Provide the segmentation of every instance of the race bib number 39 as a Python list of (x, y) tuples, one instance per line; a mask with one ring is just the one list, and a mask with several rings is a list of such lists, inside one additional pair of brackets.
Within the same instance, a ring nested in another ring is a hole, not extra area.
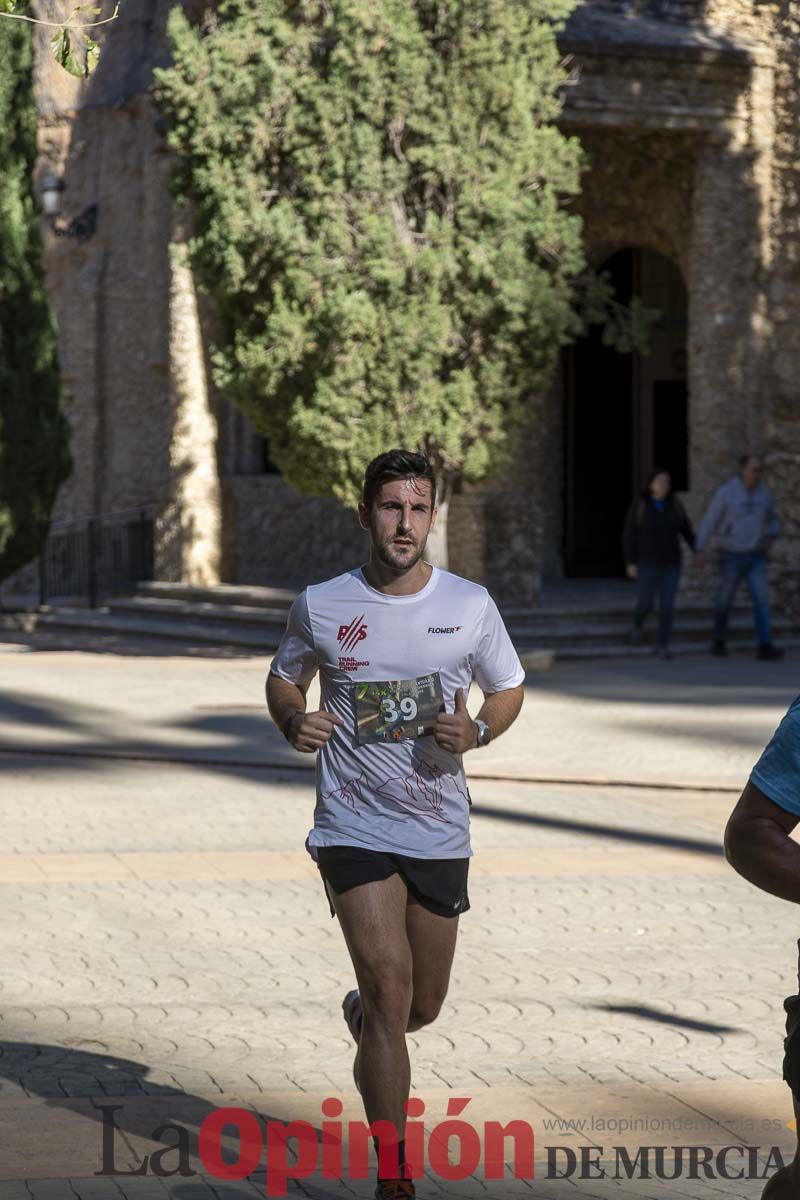
[(360, 682), (355, 684), (357, 739), (359, 745), (374, 743), (395, 743), (433, 734), (437, 714), (441, 711), (443, 704), (441, 680), (438, 671), (430, 674), (410, 680)]

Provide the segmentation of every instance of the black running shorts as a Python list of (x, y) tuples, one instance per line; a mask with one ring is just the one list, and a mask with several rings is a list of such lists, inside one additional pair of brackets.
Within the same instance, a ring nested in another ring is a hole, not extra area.
[(336, 915), (327, 887), (339, 894), (361, 884), (384, 879), (398, 872), (405, 882), (411, 898), (430, 911), (441, 916), (452, 917), (469, 910), (470, 904), (467, 890), (469, 858), (423, 859), (345, 845), (316, 847), (318, 862), (332, 917)]
[[(784, 1008), (787, 1015), (786, 1026), (786, 1034), (784, 1045), (783, 1077), (789, 1086), (795, 1098), (800, 1102), (800, 993), (786, 998), (784, 1002)], [(798, 987), (800, 991), (800, 965), (798, 971)], [(800, 940), (797, 945), (800, 951)]]

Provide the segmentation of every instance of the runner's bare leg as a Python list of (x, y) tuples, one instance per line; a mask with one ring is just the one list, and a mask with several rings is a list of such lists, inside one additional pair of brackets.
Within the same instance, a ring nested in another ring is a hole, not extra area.
[(405, 1034), (409, 1030), (417, 1030), (434, 1019), (446, 994), (456, 937), (458, 918), (438, 917), (414, 902), (409, 904), (406, 886), (397, 873), (384, 880), (364, 884), (339, 894), (329, 890), (352, 960), (362, 1001), (363, 1017), (358, 1053), (359, 1084), (368, 1121), (390, 1120), (403, 1138), (406, 1118), (402, 1107), (410, 1092), (410, 1066)]
[(434, 1021), (439, 1014), (449, 986), (450, 973), (455, 950), (459, 916), (443, 917), (431, 912), (410, 897), (406, 912), (406, 929), (412, 952), (413, 970), (413, 991), (408, 1031), (413, 1032)]
[(362, 1002), (363, 1018), (359, 1043), (359, 1084), (368, 1122), (380, 1119), (391, 1121), (402, 1139), (405, 1123), (402, 1106), (409, 1093), (410, 1067), (405, 1037), (411, 1004), (413, 969), (411, 950), (406, 931), (405, 917), (407, 889), (399, 875), (395, 874), (384, 880), (369, 882), (340, 893), (329, 891), (353, 964)]

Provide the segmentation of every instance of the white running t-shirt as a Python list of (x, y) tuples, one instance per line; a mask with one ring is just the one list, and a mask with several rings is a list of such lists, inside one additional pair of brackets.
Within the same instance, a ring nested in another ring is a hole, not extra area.
[[(317, 801), (306, 847), (316, 862), (315, 847), (344, 844), (420, 858), (458, 858), (471, 856), (468, 791), (461, 757), (439, 746), (431, 734), (416, 736), (418, 730), (431, 726), (415, 724), (417, 708), (440, 709), (439, 689), (448, 713), (453, 713), (456, 689), (467, 691), (473, 678), (486, 694), (518, 686), (526, 675), (495, 604), (484, 587), (436, 567), (422, 590), (410, 595), (388, 595), (369, 586), (360, 567), (304, 590), (292, 605), (286, 630), (270, 668), (273, 674), (292, 683), (307, 685), (320, 670), (321, 708), (341, 716), (343, 722), (317, 754), (316, 771)], [(404, 721), (407, 740), (363, 741), (370, 732), (384, 739)]]

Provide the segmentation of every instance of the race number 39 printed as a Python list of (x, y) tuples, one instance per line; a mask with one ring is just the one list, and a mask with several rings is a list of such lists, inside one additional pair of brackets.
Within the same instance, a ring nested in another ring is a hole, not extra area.
[(441, 711), (443, 704), (441, 680), (438, 671), (430, 674), (409, 680), (359, 682), (355, 684), (357, 739), (359, 745), (374, 743), (395, 743), (433, 734), (437, 714)]

